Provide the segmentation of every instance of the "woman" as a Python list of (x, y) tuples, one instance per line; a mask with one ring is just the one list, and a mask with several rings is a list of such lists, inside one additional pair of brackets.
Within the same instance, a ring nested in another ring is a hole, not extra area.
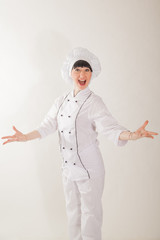
[(82, 48), (74, 48), (67, 57), (62, 68), (62, 77), (73, 84), (73, 90), (67, 94), (57, 98), (55, 102), (39, 127), (34, 131), (27, 134), (23, 134), (14, 127), (15, 133), (13, 136), (6, 136), (1, 139), (8, 139), (3, 144), (15, 141), (27, 141), (38, 138), (42, 138), (58, 130), (60, 142), (60, 148), (62, 156), (63, 181), (69, 227), (70, 240), (101, 240), (102, 212), (102, 207), (101, 200), (104, 186), (105, 170), (101, 154), (99, 150), (97, 138), (97, 133), (103, 133), (118, 146), (124, 146), (128, 140), (136, 140), (143, 137), (154, 138), (152, 135), (157, 135), (158, 133), (146, 131), (145, 128), (149, 121), (146, 121), (136, 132), (131, 132), (117, 123), (117, 122), (110, 113), (100, 97), (93, 93), (88, 87), (92, 79), (98, 76), (101, 70), (100, 64), (98, 58), (86, 49)]

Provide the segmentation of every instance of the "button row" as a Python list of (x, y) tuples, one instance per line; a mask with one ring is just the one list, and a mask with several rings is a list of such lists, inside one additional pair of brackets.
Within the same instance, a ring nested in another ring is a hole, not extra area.
[[(71, 99), (67, 99), (68, 103), (70, 100)], [(75, 100), (76, 103), (79, 101)]]
[[(62, 147), (62, 149), (65, 149), (65, 147)], [(70, 148), (70, 150), (73, 150), (73, 148)]]
[[(65, 131), (61, 130), (61, 134), (62, 133)], [(71, 134), (71, 131), (67, 132), (70, 134)]]
[[(63, 114), (59, 115), (62, 117), (63, 117)], [(71, 118), (70, 114), (68, 117), (69, 118)]]
[[(76, 165), (76, 163), (73, 163), (73, 165)], [(67, 163), (67, 161), (64, 162)]]

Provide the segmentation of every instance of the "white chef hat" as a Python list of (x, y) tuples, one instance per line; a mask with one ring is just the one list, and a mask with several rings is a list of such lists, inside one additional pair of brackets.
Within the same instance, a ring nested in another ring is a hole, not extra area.
[(93, 71), (91, 80), (92, 79), (98, 76), (101, 70), (101, 66), (99, 61), (97, 57), (87, 49), (86, 48), (78, 47), (76, 48), (75, 48), (67, 55), (66, 59), (63, 64), (61, 71), (62, 77), (66, 82), (68, 82), (72, 83), (73, 81), (71, 77), (71, 73), (72, 69), (73, 66), (76, 61), (81, 60), (87, 61), (90, 65)]

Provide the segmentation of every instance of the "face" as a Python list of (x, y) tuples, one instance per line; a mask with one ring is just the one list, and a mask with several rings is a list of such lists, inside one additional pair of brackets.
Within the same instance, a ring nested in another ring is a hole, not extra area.
[(90, 69), (86, 67), (78, 67), (74, 69), (73, 68), (71, 72), (71, 76), (72, 78), (74, 83), (75, 93), (79, 92), (81, 90), (85, 89), (89, 84), (91, 79), (92, 73)]

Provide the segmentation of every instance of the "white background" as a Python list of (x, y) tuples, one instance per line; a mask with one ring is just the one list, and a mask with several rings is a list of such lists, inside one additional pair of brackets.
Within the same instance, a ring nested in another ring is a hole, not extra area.
[[(56, 97), (71, 89), (61, 78), (60, 69), (66, 54), (73, 48), (79, 46), (87, 48), (99, 57), (102, 67), (102, 71), (99, 77), (93, 81), (90, 87), (95, 93), (101, 96), (112, 114), (120, 124), (133, 131), (140, 127), (146, 119), (150, 121), (146, 129), (159, 132), (160, 114), (159, 115), (160, 89), (159, 77), (160, 73), (160, 1), (152, 0), (66, 0), (0, 0), (0, 136), (13, 134), (12, 126), (14, 125), (21, 131), (25, 133), (32, 131), (40, 124)], [(67, 221), (65, 213), (65, 206), (61, 176), (61, 161), (58, 143), (58, 137), (55, 133), (41, 141), (37, 140), (24, 143), (11, 143), (4, 146), (1, 139), (0, 154), (0, 240), (62, 240), (67, 239)], [(106, 181), (103, 199), (104, 212), (103, 233), (103, 240), (160, 240), (160, 189), (159, 185), (160, 179), (160, 136), (156, 136), (154, 140), (148, 138), (130, 142), (124, 147), (117, 147), (102, 136), (99, 136), (100, 145), (106, 168)]]

